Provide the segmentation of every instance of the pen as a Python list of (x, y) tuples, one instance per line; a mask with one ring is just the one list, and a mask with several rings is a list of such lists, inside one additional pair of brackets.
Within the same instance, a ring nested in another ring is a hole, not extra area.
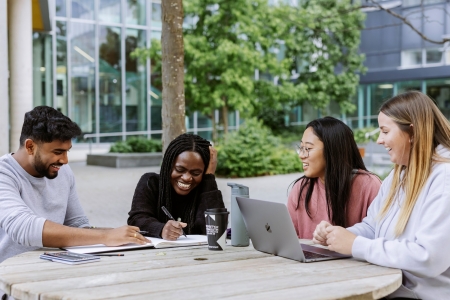
[(148, 231), (138, 231), (139, 234), (144, 235), (148, 234)]
[(94, 254), (94, 256), (124, 256), (124, 254)]
[[(161, 207), (164, 212), (167, 216), (168, 218), (174, 221), (175, 221), (171, 214), (169, 212), (165, 207), (166, 206), (163, 206)], [(187, 237), (183, 229), (182, 227), (182, 229), (183, 234), (186, 238)]]

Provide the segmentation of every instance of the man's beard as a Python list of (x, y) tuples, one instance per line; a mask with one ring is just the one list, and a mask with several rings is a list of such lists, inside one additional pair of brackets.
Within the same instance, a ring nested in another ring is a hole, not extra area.
[(34, 165), (35, 170), (42, 176), (44, 176), (49, 179), (53, 179), (57, 177), (58, 176), (58, 172), (55, 172), (55, 174), (50, 174), (49, 169), (43, 162), (40, 156), (39, 152), (38, 150), (35, 156)]

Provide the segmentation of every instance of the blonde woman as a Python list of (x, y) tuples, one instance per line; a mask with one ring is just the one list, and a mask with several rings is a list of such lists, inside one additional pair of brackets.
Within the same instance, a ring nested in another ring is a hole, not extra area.
[(385, 147), (395, 165), (394, 169), (384, 181), (378, 194), (369, 208), (366, 219), (346, 229), (322, 221), (313, 233), (314, 242), (329, 246), (331, 250), (346, 254), (350, 254), (359, 259), (383, 266), (402, 269), (403, 273), (403, 285), (387, 298), (399, 297), (417, 299), (450, 299), (450, 256), (448, 252), (450, 242), (450, 124), (429, 97), (417, 91), (411, 91), (394, 97), (383, 104), (378, 117), (379, 126), (381, 131), (377, 142)]

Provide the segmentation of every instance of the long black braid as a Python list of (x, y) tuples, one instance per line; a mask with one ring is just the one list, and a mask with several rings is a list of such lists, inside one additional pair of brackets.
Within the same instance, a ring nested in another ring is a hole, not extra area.
[[(190, 151), (198, 153), (201, 157), (205, 166), (203, 173), (204, 176), (209, 163), (210, 159), (209, 145), (211, 146), (210, 142), (197, 135), (185, 133), (179, 136), (172, 141), (167, 148), (163, 158), (161, 167), (159, 188), (158, 207), (165, 206), (170, 211), (172, 211), (172, 194), (171, 175), (174, 163), (177, 157), (183, 152)], [(185, 230), (187, 234), (190, 234), (194, 223), (196, 210), (199, 200), (199, 193), (202, 187), (202, 183), (200, 183), (195, 190), (194, 200), (190, 202), (184, 213), (183, 221), (188, 224)], [(166, 223), (169, 219), (165, 215), (161, 209), (157, 210), (159, 220), (164, 219), (165, 217)]]

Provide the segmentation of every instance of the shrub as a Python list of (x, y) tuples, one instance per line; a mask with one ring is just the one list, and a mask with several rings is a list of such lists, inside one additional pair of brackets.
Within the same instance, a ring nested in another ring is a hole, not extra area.
[(131, 146), (126, 143), (127, 142), (120, 141), (118, 142), (117, 142), (111, 146), (109, 152), (118, 153), (128, 153), (133, 152)]
[(217, 174), (232, 177), (244, 177), (268, 175), (281, 174), (296, 172), (302, 172), (302, 166), (298, 157), (294, 151), (282, 145), (280, 139), (272, 135), (271, 131), (262, 125), (262, 122), (255, 119), (249, 119), (239, 130), (228, 134), (219, 144), (218, 148), (218, 159)]
[(154, 140), (150, 139), (146, 139), (142, 138), (133, 137), (127, 140), (127, 144), (130, 145), (133, 150), (133, 152), (161, 152), (162, 150), (162, 146), (161, 141)]
[(122, 153), (134, 153), (155, 152), (162, 152), (162, 146), (161, 141), (135, 137), (133, 137), (125, 141), (121, 141), (117, 142), (111, 146), (109, 152)]

